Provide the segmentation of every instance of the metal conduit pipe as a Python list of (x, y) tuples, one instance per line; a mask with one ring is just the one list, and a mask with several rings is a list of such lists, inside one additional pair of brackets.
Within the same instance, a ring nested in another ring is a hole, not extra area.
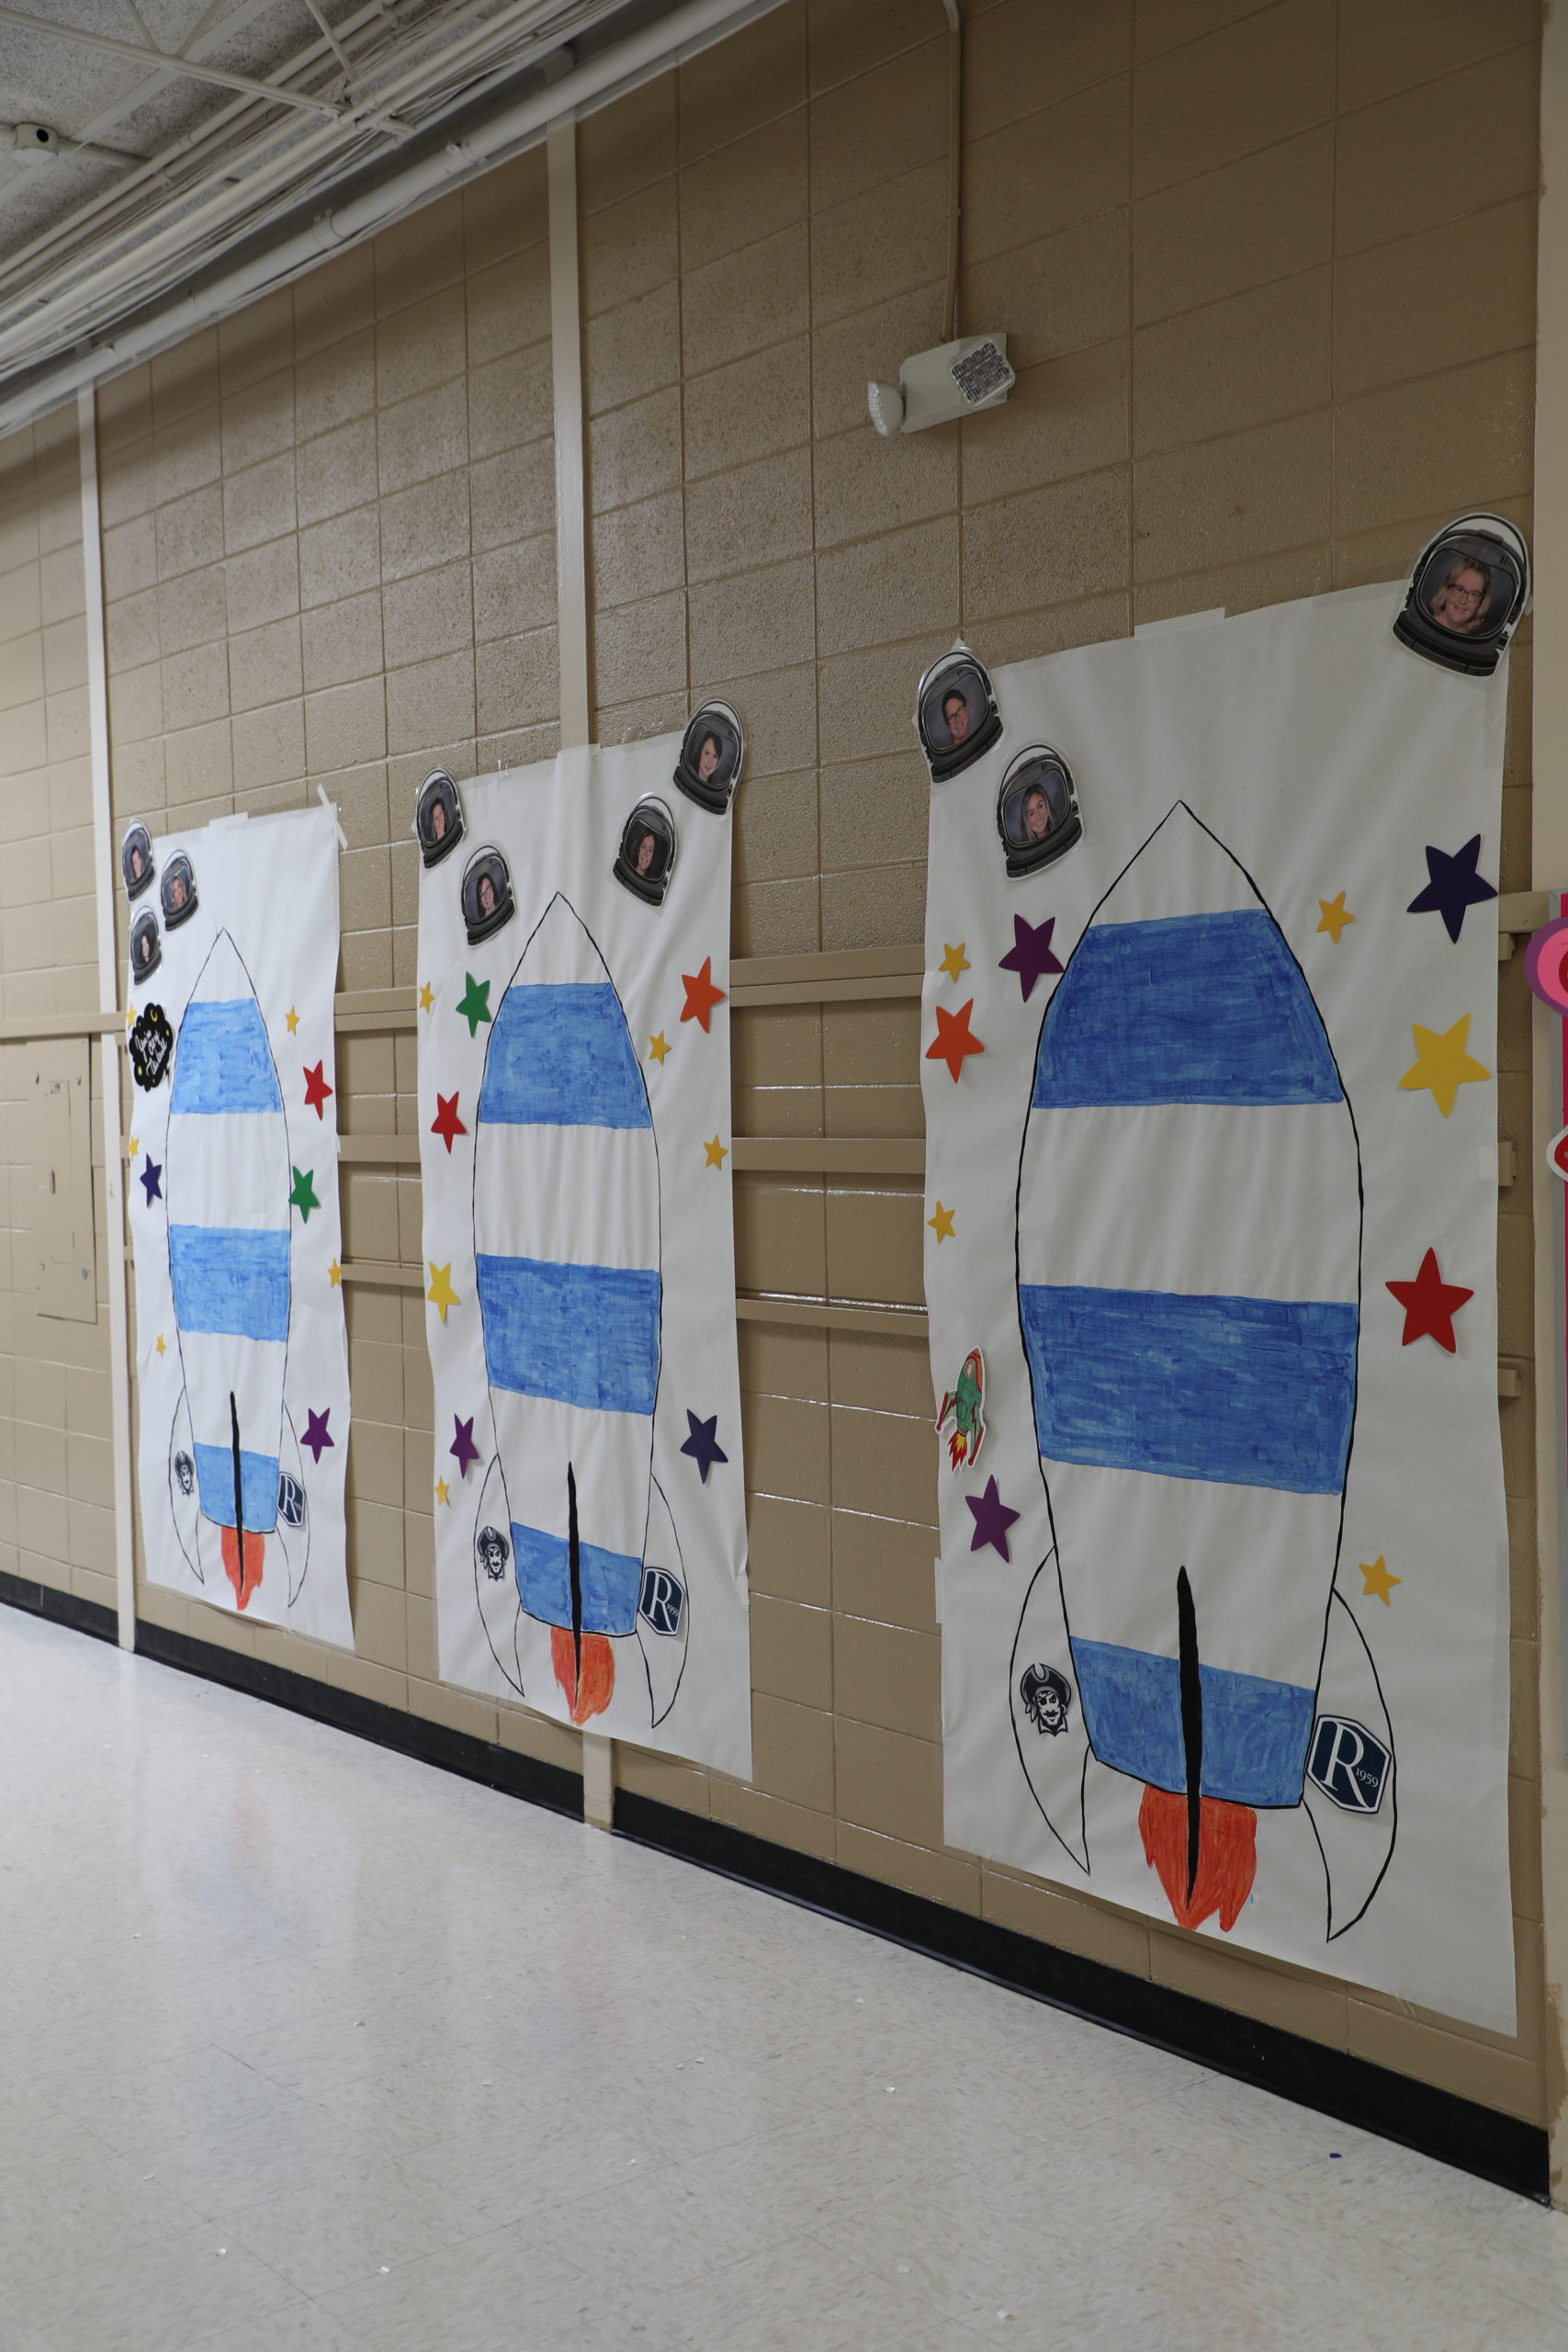
[(538, 141), (555, 119), (591, 109), (726, 31), (770, 12), (781, 0), (686, 0), (670, 14), (517, 103), (461, 141), (456, 141), (206, 285), (169, 303), (95, 348), (63, 360), (8, 397), (0, 397), (0, 436), (22, 428), (88, 387), (102, 383), (177, 344), (320, 262), (409, 214), (433, 196)]

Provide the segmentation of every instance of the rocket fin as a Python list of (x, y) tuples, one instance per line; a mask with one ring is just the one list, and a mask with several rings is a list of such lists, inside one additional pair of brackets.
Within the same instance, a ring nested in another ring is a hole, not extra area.
[(279, 1472), (276, 1521), (276, 1539), (287, 1574), (290, 1607), (297, 1601), (308, 1564), (310, 1532), (309, 1497), (299, 1444), (290, 1413), (285, 1406), (280, 1432)]
[(169, 1460), (169, 1488), (173, 1522), (182, 1552), (197, 1581), (205, 1582), (198, 1533), (200, 1516), (195, 1476), (195, 1453), (189, 1404), (186, 1391), (182, 1388), (172, 1427)]
[(1083, 1785), (1090, 1751), (1076, 1680), (1055, 1553), (1053, 1549), (1034, 1575), (1021, 1612), (1010, 1670), (1010, 1699), (1015, 1742), (1032, 1795), (1049, 1828), (1081, 1869), (1089, 1872)]
[(662, 1724), (674, 1703), (683, 1673), (689, 1637), (689, 1589), (672, 1516), (662, 1488), (656, 1477), (651, 1480), (648, 1530), (636, 1625), (648, 1678), (653, 1726)]
[(521, 1696), (525, 1695), (525, 1681), (518, 1646), (520, 1603), (513, 1554), (513, 1529), (503, 1475), (499, 1457), (493, 1457), (482, 1483), (472, 1541), (477, 1602), (491, 1652), (505, 1679)]
[(1373, 1659), (1359, 1623), (1343, 1595), (1336, 1589), (1329, 1610), (1318, 1695), (1319, 1708), (1309, 1748), (1303, 1799), (1323, 1858), (1327, 1883), (1327, 1939), (1330, 1942), (1359, 1922), (1377, 1891), (1392, 1858), (1397, 1826), (1396, 1767), (1391, 1724)]

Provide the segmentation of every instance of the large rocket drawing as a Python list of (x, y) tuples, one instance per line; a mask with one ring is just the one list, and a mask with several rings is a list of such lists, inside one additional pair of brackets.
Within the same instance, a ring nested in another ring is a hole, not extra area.
[(290, 1304), (290, 1161), (281, 1091), (260, 1004), (231, 937), (223, 930), (209, 951), (181, 1019), (175, 1045), (164, 1176), (170, 1272), (183, 1385), (171, 1436), (168, 1478), (175, 1524), (186, 1557), (201, 1582), (225, 1575), (243, 1611), (276, 1561), (296, 1597), (304, 1573), (309, 1536), (306, 1490), (299, 1450), (284, 1398)]
[(1183, 803), (1177, 805), (1115, 882), (1087, 926), (1043, 1018), (1020, 1168), (1017, 1299), (1055, 1547), (1035, 1576), (1024, 1606), (1010, 1675), (1014, 1731), (1035, 1798), (1055, 1833), (1087, 1870), (1084, 1784), (1092, 1761), (1140, 1782), (1143, 1848), (1180, 1923), (1233, 1925), (1254, 1883), (1257, 1812), (1305, 1804), (1330, 1874), (1329, 1933), (1342, 1932), (1365, 1908), (1388, 1861), (1393, 1833), (1393, 1750), (1377, 1677), (1356, 1620), (1335, 1589), (1357, 1393), (1362, 1193), (1356, 1126), (1325, 1030), (1301, 968), (1248, 875)]
[(491, 1648), (508, 1681), (527, 1696), (557, 1684), (578, 1724), (604, 1712), (616, 1691), (635, 1694), (635, 1717), (656, 1724), (673, 1704), (687, 1646), (685, 1584), (672, 1518), (653, 1471), (654, 1411), (660, 1373), (660, 1223), (658, 1149), (648, 1092), (619, 997), (599, 950), (569, 900), (557, 894), (528, 942), (500, 1002), (489, 1037), (475, 1136), (474, 1215), (476, 1266), (495, 1449), (481, 1484), (473, 1533), (476, 1590)]

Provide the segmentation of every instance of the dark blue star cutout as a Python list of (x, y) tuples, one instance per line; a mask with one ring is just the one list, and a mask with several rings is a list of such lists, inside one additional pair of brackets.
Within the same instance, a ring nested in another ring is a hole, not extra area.
[(1457, 853), (1450, 855), (1427, 844), (1425, 851), (1429, 875), (1428, 884), (1409, 905), (1408, 912), (1439, 911), (1451, 942), (1459, 942), (1467, 909), (1497, 897), (1496, 888), (1476, 872), (1483, 837), (1478, 833)]
[(147, 1154), (144, 1170), (138, 1180), (145, 1189), (147, 1204), (150, 1207), (154, 1199), (162, 1199), (161, 1183), (164, 1164), (152, 1162)]
[(1038, 925), (1032, 924), (1022, 916), (1015, 913), (1014, 920), (1015, 946), (999, 959), (999, 968), (1016, 973), (1021, 982), (1022, 999), (1027, 1002), (1039, 978), (1060, 973), (1065, 967), (1051, 947), (1055, 918)]
[(689, 1437), (679, 1449), (682, 1453), (692, 1457), (699, 1468), (702, 1481), (705, 1487), (710, 1468), (716, 1464), (728, 1464), (728, 1457), (718, 1446), (716, 1435), (717, 1413), (703, 1421), (688, 1408)]

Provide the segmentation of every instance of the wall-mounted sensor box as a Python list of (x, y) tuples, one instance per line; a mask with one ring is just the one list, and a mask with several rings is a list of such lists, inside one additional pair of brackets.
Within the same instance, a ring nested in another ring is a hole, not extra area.
[(868, 386), (868, 404), (873, 423), (883, 436), (918, 431), (1002, 404), (1017, 379), (1006, 357), (1006, 334), (994, 333), (959, 338), (904, 360), (896, 384), (874, 379)]

